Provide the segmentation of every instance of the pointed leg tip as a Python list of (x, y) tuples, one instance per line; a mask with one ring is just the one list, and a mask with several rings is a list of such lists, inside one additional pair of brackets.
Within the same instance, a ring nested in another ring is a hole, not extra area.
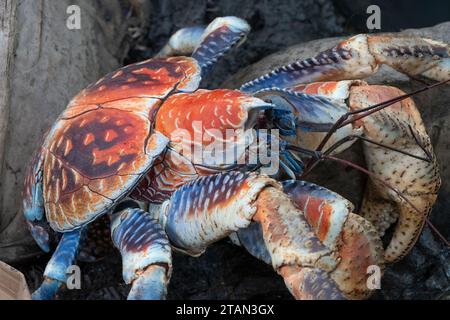
[(283, 277), (287, 286), (296, 299), (303, 300), (346, 300), (345, 296), (341, 291), (334, 280), (330, 277), (328, 273), (320, 269), (304, 268), (293, 266), (285, 266), (280, 269), (280, 273)]
[(128, 295), (127, 300), (164, 300), (166, 296), (167, 287), (168, 279), (167, 270), (163, 266), (155, 265), (151, 265), (134, 281), (131, 289)]
[(215, 19), (210, 25), (215, 26), (211, 29), (215, 29), (216, 27), (225, 25), (229, 27), (231, 31), (238, 33), (246, 33), (250, 32), (251, 27), (250, 26), (247, 22), (247, 21), (241, 18), (234, 16), (228, 16), (224, 17), (220, 17)]
[(32, 300), (50, 300), (54, 299), (59, 288), (61, 287), (62, 283), (61, 281), (50, 279), (45, 279), (41, 285), (37, 290), (33, 292), (31, 296)]

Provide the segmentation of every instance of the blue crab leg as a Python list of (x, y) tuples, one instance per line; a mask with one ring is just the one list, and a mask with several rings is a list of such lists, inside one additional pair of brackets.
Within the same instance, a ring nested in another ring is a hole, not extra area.
[(241, 91), (251, 93), (266, 88), (276, 87), (283, 88), (293, 87), (299, 84), (323, 81), (354, 79), (362, 79), (376, 72), (381, 64), (385, 64), (399, 71), (412, 77), (423, 77), (438, 81), (450, 79), (450, 50), (448, 44), (428, 39), (415, 37), (383, 35), (358, 35), (340, 43), (332, 49), (321, 52), (312, 58), (296, 61), (292, 63), (278, 68), (256, 79), (249, 81), (241, 86)]
[(111, 223), (111, 232), (113, 241), (115, 245), (120, 251), (122, 256), (123, 270), (123, 279), (128, 284), (133, 284), (128, 295), (128, 300), (160, 300), (165, 298), (167, 290), (167, 285), (170, 278), (172, 266), (171, 249), (166, 236), (161, 226), (149, 213), (137, 208), (127, 208), (115, 214), (114, 212)]
[(198, 61), (203, 70), (208, 68), (220, 58), (234, 47), (239, 45), (244, 42), (246, 37), (250, 30), (250, 27), (245, 20), (235, 17), (220, 17), (222, 18), (217, 18), (210, 23), (204, 32), (200, 42), (193, 52), (192, 57)]
[(81, 228), (76, 230), (64, 233), (56, 249), (46, 267), (44, 274), (44, 280), (40, 287), (32, 294), (32, 298), (36, 300), (46, 300), (53, 299), (60, 287), (66, 282), (67, 274), (66, 274), (68, 267), (72, 265), (75, 261), (78, 249), (80, 243), (80, 239), (83, 229)]
[(200, 42), (206, 27), (204, 26), (194, 26), (180, 29), (171, 36), (168, 42), (159, 52), (156, 56), (157, 57), (182, 56), (190, 56), (193, 52)]
[(251, 28), (246, 21), (236, 17), (230, 16), (228, 17), (220, 17), (213, 20), (207, 27), (197, 26), (180, 29), (170, 39), (168, 43), (160, 52), (158, 56), (190, 55), (197, 60), (202, 69), (203, 74), (220, 58), (233, 48), (241, 44), (245, 39)]
[(50, 243), (54, 234), (45, 218), (43, 191), (43, 155), (40, 148), (35, 152), (26, 172), (23, 193), (23, 209), (26, 222), (32, 236), (41, 249), (45, 252), (50, 252)]
[(266, 176), (259, 176), (255, 174), (246, 174), (233, 171), (214, 175), (201, 177), (184, 185), (172, 194), (170, 199), (163, 204), (160, 219), (166, 231), (172, 245), (176, 248), (193, 256), (201, 255), (209, 245), (227, 236), (240, 228), (248, 226), (256, 209), (255, 200), (261, 190), (269, 185), (276, 185), (276, 181)]

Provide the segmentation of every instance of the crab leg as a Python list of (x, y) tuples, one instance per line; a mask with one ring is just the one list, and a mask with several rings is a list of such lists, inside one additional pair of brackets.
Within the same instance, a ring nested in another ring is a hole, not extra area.
[(199, 43), (205, 30), (205, 26), (194, 26), (180, 29), (173, 34), (170, 38), (166, 45), (159, 51), (156, 57), (184, 56), (188, 56), (192, 54), (196, 47)]
[(122, 257), (124, 281), (128, 284), (132, 284), (128, 297), (129, 300), (159, 300), (165, 298), (168, 284), (170, 278), (172, 266), (171, 250), (167, 238), (160, 224), (148, 213), (138, 208), (127, 208), (113, 215), (111, 225), (111, 232), (113, 241), (116, 247), (120, 250)]
[(199, 26), (184, 28), (177, 31), (169, 40), (165, 47), (159, 52), (158, 56), (192, 55), (199, 63), (203, 70), (207, 69), (221, 57), (234, 47), (241, 44), (245, 40), (246, 36), (250, 30), (250, 27), (246, 21), (236, 17), (231, 16), (227, 17), (220, 17), (213, 20), (206, 28)]
[(230, 172), (198, 178), (183, 186), (173, 193), (170, 199), (163, 203), (161, 211), (160, 220), (163, 224), (172, 245), (178, 249), (194, 256), (202, 254), (209, 245), (227, 236), (232, 232), (248, 226), (256, 209), (256, 200), (261, 190), (269, 186), (277, 186), (277, 182), (265, 176), (260, 176), (253, 174), (246, 174), (235, 172)]
[(254, 92), (270, 87), (286, 88), (291, 87), (304, 83), (335, 80), (360, 79), (368, 76), (376, 72), (381, 64), (385, 64), (403, 73), (413, 77), (423, 77), (438, 81), (450, 79), (450, 59), (449, 54), (450, 50), (447, 44), (429, 39), (414, 37), (386, 35), (367, 35), (361, 34), (339, 43), (336, 47), (322, 52), (312, 58), (297, 61), (285, 66), (280, 67), (267, 74), (242, 85), (241, 90), (245, 92)]
[(40, 287), (31, 295), (34, 300), (46, 300), (53, 299), (60, 287), (66, 283), (67, 276), (66, 272), (69, 266), (71, 266), (75, 261), (80, 241), (81, 234), (83, 229), (81, 228), (76, 230), (64, 233), (57, 247), (45, 269), (44, 276), (44, 280)]
[[(291, 280), (302, 286), (302, 293), (298, 294), (296, 289), (292, 291), (296, 298), (332, 299), (345, 298), (329, 274), (338, 264), (337, 256), (318, 239), (304, 217), (300, 209), (296, 208), (289, 197), (284, 193), (278, 182), (264, 175), (230, 172), (199, 178), (177, 190), (168, 201), (163, 204), (160, 219), (173, 246), (182, 251), (195, 256), (202, 254), (208, 245), (237, 231), (256, 224), (260, 224), (263, 237), (256, 240), (253, 253), (258, 252), (264, 261), (271, 262), (275, 270), (284, 276), (289, 288)], [(312, 281), (318, 277), (321, 279), (319, 291)], [(292, 274), (293, 270), (302, 274), (297, 276)], [(262, 243), (261, 238), (264, 242), (264, 246), (256, 244)], [(294, 281), (292, 277), (299, 278)]]
[[(420, 115), (411, 99), (405, 97), (404, 93), (392, 87), (382, 86), (370, 86), (360, 81), (343, 81), (341, 82), (328, 82), (299, 85), (292, 89), (298, 93), (318, 95), (346, 102), (348, 111), (342, 117), (352, 115), (335, 134), (329, 135), (328, 133), (297, 131), (293, 144), (312, 149), (318, 148), (328, 155), (331, 151), (340, 152), (357, 139), (346, 139), (351, 136), (362, 136), (363, 144), (368, 170), (374, 174), (367, 188), (361, 212), (364, 217), (374, 224), (380, 235), (398, 218), (397, 226), (391, 241), (386, 250), (385, 257), (388, 262), (396, 261), (408, 253), (417, 239), (436, 198), (440, 183), (438, 169), (431, 145)], [(408, 202), (391, 188), (386, 188), (386, 182), (407, 198)], [(377, 105), (377, 112), (364, 112)], [(297, 105), (296, 96), (291, 94), (290, 99)], [(304, 174), (310, 171), (312, 165), (308, 165)], [(396, 103), (385, 104), (388, 100)], [(364, 110), (361, 115), (356, 113)], [(396, 98), (404, 96), (403, 100)], [(341, 141), (347, 141), (342, 146)]]
[[(379, 266), (381, 271), (384, 267), (381, 243), (372, 225), (363, 218), (352, 213), (353, 205), (348, 201), (337, 194), (314, 184), (301, 181), (290, 180), (283, 182), (284, 192), (288, 195), (300, 212), (291, 211), (287, 223), (274, 228), (270, 226), (274, 221), (275, 216), (265, 209), (258, 211), (254, 219), (260, 222), (246, 229), (239, 230), (236, 235), (240, 243), (253, 255), (268, 263), (272, 263), (269, 252), (275, 252), (285, 250), (286, 244), (290, 242), (288, 230), (289, 224), (298, 219), (306, 221), (319, 240), (332, 252), (336, 255), (337, 266), (331, 270), (305, 268), (288, 262), (285, 257), (280, 264), (279, 273), (284, 277), (286, 284), (295, 297), (302, 299), (332, 298), (343, 297), (353, 299), (367, 298), (372, 292), (367, 288), (366, 283), (368, 277), (367, 268), (372, 265)], [(268, 207), (277, 206), (280, 201), (273, 197), (267, 197), (264, 201)], [(328, 285), (335, 282), (335, 287)]]

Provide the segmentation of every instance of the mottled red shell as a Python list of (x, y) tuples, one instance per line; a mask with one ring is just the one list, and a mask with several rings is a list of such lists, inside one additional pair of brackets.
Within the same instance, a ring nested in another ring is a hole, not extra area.
[(43, 193), (47, 218), (52, 227), (58, 231), (67, 231), (81, 226), (107, 211), (133, 188), (150, 168), (155, 158), (165, 149), (168, 139), (157, 131), (152, 131), (152, 117), (169, 93), (183, 91), (195, 91), (200, 80), (200, 70), (195, 60), (183, 56), (163, 59), (153, 59), (127, 66), (109, 74), (77, 95), (58, 119), (50, 131), (43, 144), (44, 166)]

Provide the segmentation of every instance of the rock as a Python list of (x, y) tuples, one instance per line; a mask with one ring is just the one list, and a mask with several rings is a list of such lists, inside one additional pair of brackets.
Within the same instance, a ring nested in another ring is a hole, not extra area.
[[(426, 226), (423, 233), (412, 252), (403, 260), (388, 268), (382, 282), (382, 290), (376, 294), (374, 298), (401, 298), (405, 299), (422, 298), (436, 298), (443, 294), (450, 285), (450, 279), (447, 272), (449, 263), (448, 258), (450, 251)], [(450, 238), (450, 217), (448, 210), (450, 203), (450, 143), (448, 138), (450, 134), (450, 86), (444, 86), (418, 95), (414, 97), (422, 115), (440, 165), (442, 184), (437, 202), (431, 215), (431, 221), (446, 238)], [(293, 62), (311, 57), (321, 51), (332, 47), (345, 38), (341, 37), (316, 40), (293, 46), (264, 58), (258, 62), (243, 69), (226, 81), (224, 87), (237, 88), (243, 83), (258, 77), (273, 69)], [(356, 204), (360, 203), (365, 179), (361, 174), (352, 170), (347, 172), (333, 164), (323, 164), (310, 179), (338, 192)], [(407, 92), (422, 88), (423, 84), (410, 79), (388, 67), (383, 66), (378, 73), (365, 80), (371, 84), (386, 84), (398, 87)], [(450, 43), (450, 21), (433, 27), (415, 30), (404, 30), (402, 34), (421, 36)], [(356, 146), (341, 156), (359, 163), (363, 163), (360, 147)]]

